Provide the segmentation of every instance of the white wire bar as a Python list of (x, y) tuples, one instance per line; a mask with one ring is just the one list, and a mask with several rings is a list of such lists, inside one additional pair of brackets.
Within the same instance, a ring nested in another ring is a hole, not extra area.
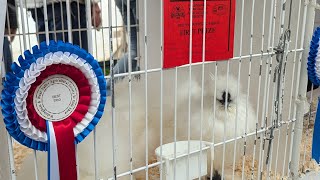
[[(314, 24), (315, 11), (313, 6), (307, 6), (307, 15), (303, 17), (306, 18), (305, 25), (305, 34), (303, 42), (303, 47), (305, 47), (305, 51), (302, 54), (302, 60), (300, 60), (299, 67), (298, 71), (300, 71), (300, 76), (300, 80), (297, 86), (296, 91), (296, 101), (300, 101), (297, 103), (296, 116), (297, 121), (294, 125), (294, 130), (293, 147), (299, 147), (300, 143), (301, 143), (303, 126), (303, 119), (305, 106), (305, 102), (307, 82), (307, 71), (306, 73), (307, 65), (306, 60), (307, 60), (309, 49), (309, 45), (312, 35)], [(290, 163), (290, 174), (292, 175), (293, 179), (298, 179), (299, 166), (299, 162), (300, 156), (298, 155), (299, 153), (299, 149), (297, 148), (292, 148), (292, 159)]]
[[(112, 129), (110, 147), (112, 159), (106, 158), (105, 154), (100, 154), (98, 141), (100, 133), (105, 133), (97, 130), (93, 131), (93, 154), (87, 154), (93, 158), (94, 173), (94, 179), (108, 178), (115, 179), (122, 177), (133, 179), (142, 173), (146, 179), (152, 179), (153, 168), (158, 168), (159, 179), (165, 179), (168, 161), (164, 160), (162, 146), (166, 143), (166, 87), (166, 77), (168, 72), (172, 70), (172, 113), (173, 157), (169, 159), (173, 161), (173, 177), (177, 180), (179, 172), (178, 160), (182, 158), (187, 159), (185, 177), (190, 177), (192, 170), (198, 171), (197, 179), (201, 180), (201, 173), (204, 168), (201, 163), (201, 158), (210, 149), (211, 154), (207, 177), (213, 178), (218, 171), (223, 179), (229, 178), (228, 170), (232, 170), (232, 178), (236, 179), (240, 175), (241, 179), (274, 179), (273, 175), (279, 175), (283, 178), (290, 176), (293, 171), (295, 179), (299, 170), (299, 164), (307, 165), (306, 144), (304, 144), (303, 160), (299, 161), (300, 151), (293, 147), (299, 147), (302, 135), (302, 103), (304, 96), (305, 61), (308, 49), (307, 43), (310, 39), (311, 31), (311, 26), (309, 18), (313, 16), (311, 5), (292, 0), (237, 1), (236, 5), (234, 57), (226, 61), (206, 61), (206, 45), (211, 42), (206, 33), (202, 34), (202, 58), (200, 62), (193, 63), (194, 45), (194, 8), (197, 1), (191, 0), (186, 1), (190, 6), (190, 19), (188, 23), (189, 35), (189, 64), (169, 69), (163, 69), (165, 39), (164, 38), (165, 5), (164, 1), (154, 2), (146, 0), (135, 3), (131, 0), (122, 0), (122, 9), (117, 9), (113, 0), (101, 0), (97, 2), (101, 8), (103, 21), (101, 27), (95, 29), (92, 22), (97, 22), (91, 0), (84, 0), (86, 21), (86, 27), (82, 27), (80, 23), (81, 17), (80, 1), (67, 0), (57, 2), (50, 6), (43, 6), (44, 22), (44, 32), (38, 32), (38, 16), (36, 11), (35, 22), (29, 20), (28, 10), (22, 7), (18, 7), (21, 27), (13, 44), (18, 48), (11, 48), (16, 54), (32, 47), (34, 42), (33, 38), (44, 35), (47, 43), (61, 33), (65, 41), (67, 33), (69, 43), (74, 42), (74, 34), (78, 34), (80, 39), (79, 47), (83, 47), (81, 32), (86, 32), (88, 40), (88, 52), (96, 56), (110, 86), (109, 95), (107, 102), (111, 104), (110, 114), (105, 115), (102, 120), (108, 120)], [(192, 125), (194, 104), (199, 103), (199, 114), (198, 121), (200, 148), (206, 139), (204, 127), (207, 120), (205, 112), (207, 79), (208, 73), (215, 77), (211, 82), (212, 90), (212, 126), (215, 127), (215, 121), (221, 112), (216, 112), (217, 105), (215, 99), (220, 92), (217, 92), (217, 77), (221, 75), (226, 76), (226, 93), (234, 86), (237, 98), (245, 92), (245, 121), (240, 122), (242, 114), (236, 110), (234, 124), (235, 128), (231, 139), (226, 137), (229, 130), (228, 123), (229, 112), (226, 97), (223, 112), (225, 116), (223, 123), (223, 140), (216, 142), (216, 132), (211, 132), (209, 141), (204, 148), (194, 151), (190, 148), (194, 128)], [(149, 129), (153, 125), (149, 116), (153, 110), (150, 103), (152, 92), (150, 80), (153, 74), (159, 75), (159, 95), (157, 124), (159, 124), (157, 137), (159, 141), (160, 153), (157, 162), (153, 162), (149, 137), (154, 133)], [(183, 155), (179, 154), (178, 144), (180, 140), (179, 113), (179, 88), (182, 71), (187, 72), (185, 79), (187, 82), (185, 99), (186, 113), (185, 126), (186, 140), (188, 140), (187, 153)], [(144, 146), (140, 148), (135, 142), (134, 136), (135, 120), (135, 84), (139, 78), (144, 90), (142, 127)], [(287, 29), (286, 25), (290, 22), (290, 2), (293, 2), (292, 15), (292, 26), (287, 28), (292, 31), (290, 39), (286, 42), (283, 54), (283, 68), (280, 74), (274, 73), (278, 64), (276, 57), (279, 51), (274, 49)], [(128, 108), (127, 112), (120, 112), (116, 103), (115, 88), (117, 84), (117, 79), (125, 79)], [(119, 170), (121, 156), (119, 146), (122, 137), (117, 137), (119, 130), (128, 132), (127, 138), (128, 168), (125, 172)], [(61, 16), (66, 16), (68, 22), (62, 22), (62, 29), (57, 28), (55, 19), (52, 27), (48, 24), (50, 12), (57, 16), (55, 9), (57, 3), (65, 3), (66, 9), (59, 11)], [(137, 64), (145, 69), (133, 69), (131, 58), (133, 27), (137, 28), (138, 45)], [(13, 140), (8, 136), (8, 146), (10, 161), (11, 179), (15, 180), (16, 172), (14, 158)], [(126, 72), (118, 74), (114, 73), (114, 66), (126, 52), (128, 59)], [(248, 131), (249, 109), (252, 102), (255, 106), (255, 132)], [(203, 0), (203, 18), (200, 27), (206, 30), (208, 23), (207, 14), (209, 10), (209, 0)], [(128, 121), (125, 129), (118, 129), (119, 118), (116, 113), (127, 113)], [(37, 180), (42, 178), (38, 174), (40, 163), (36, 160), (41, 158), (35, 150), (32, 155), (34, 160), (34, 173)], [(104, 170), (100, 162), (112, 161), (112, 173), (109, 177), (105, 177)], [(192, 91), (195, 84), (193, 78), (198, 76), (200, 90), (197, 95), (200, 101), (194, 101)], [(138, 160), (134, 152), (138, 149), (145, 152), (142, 166), (137, 167), (134, 163)], [(198, 157), (198, 164), (196, 170), (190, 167), (191, 157), (195, 153)], [(133, 5), (137, 5), (137, 22), (132, 22), (132, 16), (130, 12)], [(77, 17), (73, 17), (71, 3), (76, 3)], [(245, 127), (243, 134), (239, 135), (238, 130), (241, 122)], [(150, 8), (153, 3), (158, 3), (159, 13)], [(123, 23), (119, 17), (120, 11), (124, 14), (127, 24)], [(73, 18), (77, 18), (78, 23), (77, 28), (72, 28)], [(159, 28), (155, 38), (152, 25)], [(236, 75), (236, 84), (232, 84), (231, 75)], [(226, 167), (230, 156), (232, 160), (232, 167)], [(26, 0), (19, 0), (19, 4), (27, 6)], [(160, 49), (153, 47), (155, 40), (160, 45)], [(311, 133), (307, 132), (303, 138), (311, 138)], [(275, 80), (278, 75), (281, 80), (279, 86)], [(222, 164), (222, 168), (215, 169), (215, 164)], [(222, 149), (222, 154), (216, 154), (218, 147)], [(78, 175), (82, 165), (77, 163)], [(308, 127), (311, 120), (311, 108), (309, 114)], [(232, 146), (233, 152), (229, 151), (227, 144)], [(43, 0), (43, 4), (47, 4), (50, 0)], [(315, 96), (311, 95), (310, 104)], [(237, 153), (240, 147), (243, 153)], [(77, 154), (77, 162), (81, 157)], [(246, 167), (250, 167), (249, 174)], [(10, 31), (7, 37), (11, 37)], [(255, 139), (251, 143), (250, 138)], [(244, 88), (242, 93), (241, 84)]]

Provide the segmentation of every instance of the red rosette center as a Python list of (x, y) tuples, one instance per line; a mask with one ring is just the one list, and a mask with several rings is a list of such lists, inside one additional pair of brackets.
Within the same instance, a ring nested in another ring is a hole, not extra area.
[(91, 97), (91, 91), (89, 83), (87, 79), (83, 73), (77, 68), (70, 65), (57, 64), (49, 66), (37, 77), (35, 82), (31, 86), (30, 90), (28, 91), (28, 95), (26, 100), (28, 116), (31, 123), (34, 126), (38, 129), (43, 132), (47, 132), (46, 126), (46, 122), (36, 111), (33, 102), (34, 94), (38, 86), (44, 81), (51, 76), (56, 75), (64, 75), (72, 79), (77, 86), (79, 91), (79, 100), (78, 104), (73, 112), (64, 120), (58, 121), (53, 122), (55, 127), (63, 126), (64, 127), (75, 127), (77, 123), (81, 122), (85, 115), (88, 111), (90, 103)]

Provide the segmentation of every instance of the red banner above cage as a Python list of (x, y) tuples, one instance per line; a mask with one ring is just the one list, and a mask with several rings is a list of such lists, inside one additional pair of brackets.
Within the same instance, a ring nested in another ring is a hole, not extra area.
[(225, 60), (233, 57), (234, 33), (235, 11), (235, 0), (206, 0), (206, 25), (204, 28), (204, 0), (193, 0), (192, 33), (192, 50), (190, 47), (190, 0), (164, 0), (164, 59), (163, 68), (169, 68), (189, 64), (190, 50), (192, 54), (192, 61), (193, 63), (202, 61), (203, 47), (203, 32), (205, 32), (205, 61)]

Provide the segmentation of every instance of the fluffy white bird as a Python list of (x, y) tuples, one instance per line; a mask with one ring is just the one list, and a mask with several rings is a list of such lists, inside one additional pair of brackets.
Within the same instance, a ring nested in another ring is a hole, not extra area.
[[(207, 107), (203, 123), (202, 128), (203, 136), (203, 140), (211, 142), (214, 138), (214, 143), (218, 143), (230, 140), (241, 136), (245, 136), (245, 134), (254, 132), (256, 128), (256, 113), (249, 99), (247, 100), (247, 94), (243, 93), (243, 88), (238, 82), (233, 76), (229, 75), (227, 80), (227, 76), (220, 76), (213, 80), (216, 87), (211, 89), (206, 93), (207, 99), (213, 99), (213, 103), (209, 101), (206, 107)], [(222, 168), (224, 168), (224, 180), (232, 179), (233, 171), (232, 165), (235, 159), (235, 164), (239, 163), (244, 153), (244, 139), (239, 140), (237, 140), (235, 152), (234, 149), (235, 141), (230, 142), (225, 144), (225, 152), (223, 157), (223, 145), (215, 147), (213, 156), (211, 153), (211, 158), (214, 160), (213, 167), (221, 176)], [(246, 137), (246, 155), (252, 153), (253, 142), (254, 136)], [(199, 115), (195, 115), (196, 119)], [(200, 129), (196, 130), (200, 132)], [(224, 158), (224, 164), (222, 163)], [(207, 167), (210, 167), (209, 163)]]
[[(203, 112), (201, 108), (201, 98), (202, 90), (201, 83), (194, 78), (189, 81), (188, 76), (179, 75), (176, 94), (177, 112), (175, 116), (175, 85), (173, 76), (167, 76), (163, 77), (162, 89), (159, 76), (148, 76), (148, 92), (146, 97), (144, 77), (137, 81), (132, 82), (131, 99), (129, 93), (128, 82), (126, 79), (116, 84), (115, 89), (115, 108), (114, 113), (109, 101), (104, 115), (96, 129), (96, 149), (94, 152), (93, 134), (77, 146), (79, 170), (79, 176), (81, 180), (91, 180), (95, 178), (95, 165), (97, 165), (97, 170), (98, 178), (103, 178), (112, 177), (115, 170), (119, 174), (144, 166), (148, 163), (146, 159), (154, 159), (155, 156), (154, 151), (160, 144), (160, 130), (162, 125), (162, 144), (174, 142), (174, 120), (176, 116), (177, 123), (177, 140), (184, 140), (188, 139), (188, 127), (190, 118), (190, 140), (199, 140), (201, 132), (203, 140), (211, 142), (213, 136), (215, 144), (244, 134), (245, 132), (250, 132), (254, 131), (256, 126), (255, 113), (250, 102), (246, 103), (247, 99), (245, 94), (241, 92), (237, 93), (237, 82), (233, 77), (229, 76), (227, 88), (225, 75), (205, 82), (204, 91)], [(36, 178), (29, 172), (34, 172), (33, 165), (33, 157), (29, 156), (23, 164), (22, 170), (18, 174), (18, 179), (31, 180)], [(219, 146), (214, 149), (214, 168), (221, 175), (223, 147)], [(45, 153), (40, 153), (38, 159), (38, 167), (39, 179), (46, 179), (46, 157)], [(233, 162), (233, 157), (234, 143), (227, 143), (225, 151), (225, 168), (229, 169)], [(243, 141), (238, 140), (236, 152), (236, 162), (237, 164), (243, 153)], [(134, 178), (140, 179), (144, 179), (145, 171), (143, 170), (138, 173), (134, 173)], [(226, 175), (225, 180), (230, 176), (229, 171), (225, 171)], [(148, 130), (147, 141), (146, 147), (146, 129)], [(128, 175), (119, 179), (129, 179)], [(116, 121), (112, 122), (112, 113)], [(113, 159), (116, 163), (116, 168), (114, 168)], [(146, 117), (146, 101), (148, 112)], [(208, 160), (208, 168), (212, 163)], [(146, 128), (146, 118), (148, 123), (148, 128)], [(234, 129), (237, 122), (237, 131)], [(113, 145), (115, 145), (115, 155), (114, 152)]]

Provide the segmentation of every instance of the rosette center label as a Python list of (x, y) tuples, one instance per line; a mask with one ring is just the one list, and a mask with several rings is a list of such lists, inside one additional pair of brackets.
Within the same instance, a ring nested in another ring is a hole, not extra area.
[(64, 75), (52, 75), (47, 78), (36, 88), (33, 99), (33, 104), (37, 113), (46, 120), (51, 121), (60, 121), (65, 119), (71, 115), (77, 107), (79, 100), (79, 90), (77, 86), (74, 81), (70, 78)]

